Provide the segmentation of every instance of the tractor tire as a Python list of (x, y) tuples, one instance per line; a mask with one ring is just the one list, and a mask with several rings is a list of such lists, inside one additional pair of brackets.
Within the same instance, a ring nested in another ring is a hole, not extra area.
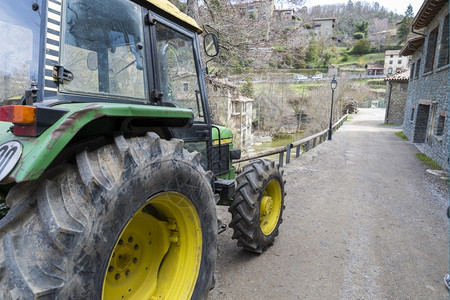
[(204, 171), (200, 164), (200, 153), (192, 154), (184, 150), (182, 140), (164, 141), (152, 132), (145, 136), (126, 139), (120, 135), (110, 144), (91, 152), (85, 151), (77, 155), (75, 164), (63, 165), (38, 181), (15, 185), (6, 198), (11, 211), (0, 222), (0, 299), (205, 299), (212, 284), (217, 252), (217, 224), (214, 195), (211, 186), (212, 173)]
[(237, 239), (237, 245), (242, 247), (246, 250), (252, 252), (261, 253), (273, 244), (275, 238), (278, 234), (279, 227), (282, 222), (282, 213), (284, 209), (284, 183), (279, 166), (272, 161), (261, 159), (252, 161), (243, 167), (243, 171), (236, 177), (237, 186), (233, 204), (229, 207), (229, 211), (232, 215), (232, 219), (229, 225), (233, 230), (232, 239)]

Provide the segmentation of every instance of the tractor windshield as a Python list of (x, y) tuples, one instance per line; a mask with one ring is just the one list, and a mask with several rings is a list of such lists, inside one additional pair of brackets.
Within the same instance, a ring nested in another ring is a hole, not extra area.
[(139, 99), (146, 100), (148, 95), (145, 80), (144, 41), (143, 35), (142, 12), (139, 6), (127, 0), (109, 0), (106, 5), (104, 1), (78, 0), (67, 0), (63, 2), (64, 8), (62, 38), (61, 63), (65, 70), (73, 75), (73, 79), (59, 86), (60, 92), (66, 92), (82, 94), (96, 94), (101, 96)]
[(41, 17), (42, 13), (42, 0), (16, 1), (18, 0), (0, 0), (0, 40), (1, 44), (0, 49), (0, 104), (8, 104), (15, 101), (20, 101), (20, 98), (24, 95), (24, 91), (30, 87), (32, 81), (38, 82), (39, 45)]

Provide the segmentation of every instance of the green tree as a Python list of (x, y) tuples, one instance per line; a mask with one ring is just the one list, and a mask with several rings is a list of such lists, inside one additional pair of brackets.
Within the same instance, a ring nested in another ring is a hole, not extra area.
[(365, 21), (363, 21), (359, 23), (355, 23), (355, 27), (356, 27), (355, 33), (362, 33), (364, 34), (363, 38), (367, 37), (368, 32), (368, 28), (369, 22), (364, 20)]
[(255, 97), (255, 93), (254, 86), (250, 78), (249, 77), (245, 77), (245, 82), (239, 89), (240, 94), (245, 97), (254, 99), (253, 98)]
[(368, 41), (364, 39), (360, 39), (355, 43), (353, 47), (352, 52), (354, 54), (360, 55), (370, 53), (371, 49), (371, 45)]
[(316, 64), (318, 60), (319, 56), (319, 48), (314, 36), (313, 36), (310, 41), (308, 47), (306, 51), (305, 60), (307, 64)]
[(410, 33), (411, 24), (413, 20), (414, 17), (413, 8), (411, 4), (409, 4), (406, 11), (401, 23), (397, 31), (397, 37), (399, 40), (398, 45), (401, 45), (406, 43), (408, 39), (408, 37)]

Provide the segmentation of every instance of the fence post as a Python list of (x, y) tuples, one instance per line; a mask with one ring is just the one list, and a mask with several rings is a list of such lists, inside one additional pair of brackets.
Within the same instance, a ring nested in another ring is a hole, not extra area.
[(309, 140), (306, 144), (306, 152), (308, 152), (310, 147), (310, 142)]
[(291, 148), (291, 144), (288, 144), (286, 147), (286, 164), (289, 164), (290, 162), (290, 156)]
[(285, 152), (280, 152), (279, 159), (279, 166), (282, 167), (283, 167), (284, 153)]
[(300, 155), (300, 149), (301, 145), (298, 145), (296, 148), (296, 157), (297, 159)]

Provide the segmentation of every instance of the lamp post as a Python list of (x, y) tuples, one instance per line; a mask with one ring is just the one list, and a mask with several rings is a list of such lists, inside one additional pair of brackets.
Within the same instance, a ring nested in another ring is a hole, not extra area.
[(332, 122), (333, 110), (334, 92), (335, 88), (336, 90), (337, 85), (337, 81), (335, 78), (335, 76), (333, 76), (333, 78), (331, 82), (332, 95), (331, 104), (330, 120), (329, 127), (328, 136), (328, 140), (331, 140), (332, 138)]

